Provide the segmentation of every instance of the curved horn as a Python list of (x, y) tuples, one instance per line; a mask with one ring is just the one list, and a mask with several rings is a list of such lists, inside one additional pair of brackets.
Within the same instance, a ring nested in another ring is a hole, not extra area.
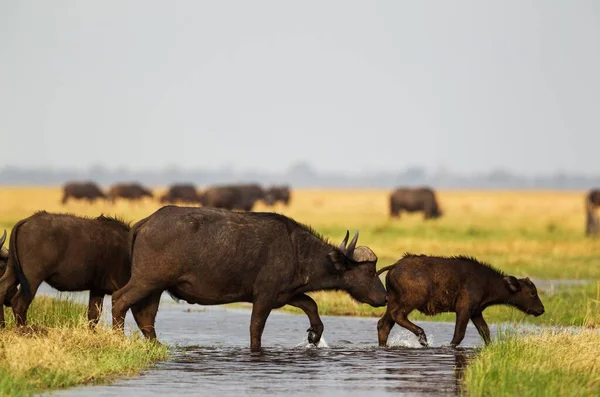
[(346, 256), (351, 259), (353, 258), (353, 256), (357, 241), (359, 236), (359, 232), (357, 230), (353, 238), (348, 246), (346, 250)]
[(4, 246), (3, 245), (6, 240), (7, 234), (6, 230), (4, 230), (4, 232), (1, 238), (0, 239), (0, 248)]
[(347, 230), (346, 234), (342, 242), (339, 247), (342, 251), (345, 251), (349, 236), (349, 231)]

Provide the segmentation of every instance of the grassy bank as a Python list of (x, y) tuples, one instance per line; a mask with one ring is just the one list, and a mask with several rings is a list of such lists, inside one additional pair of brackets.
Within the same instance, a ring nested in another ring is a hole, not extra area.
[(26, 333), (20, 332), (12, 326), (11, 315), (7, 316), (9, 323), (7, 328), (0, 331), (0, 394), (13, 396), (30, 395), (44, 391), (69, 387), (82, 384), (101, 383), (119, 376), (136, 374), (156, 361), (166, 359), (167, 355), (166, 347), (147, 342), (140, 338), (127, 338), (117, 334), (104, 327), (99, 327), (95, 332), (88, 330), (86, 319), (86, 306), (69, 301), (57, 300), (45, 297), (37, 297), (29, 311), (29, 321), (33, 329)]
[(600, 335), (596, 329), (578, 334), (544, 332), (540, 335), (520, 336), (509, 336), (483, 348), (479, 355), (475, 357), (466, 370), (464, 379), (468, 394), (474, 396), (600, 396)]

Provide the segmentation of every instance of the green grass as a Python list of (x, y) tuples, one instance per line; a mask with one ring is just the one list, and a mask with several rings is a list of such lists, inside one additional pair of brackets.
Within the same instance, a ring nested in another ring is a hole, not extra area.
[(28, 396), (45, 391), (59, 389), (84, 384), (103, 383), (116, 377), (136, 374), (153, 363), (167, 358), (167, 347), (144, 340), (140, 336), (126, 337), (100, 325), (94, 332), (88, 329), (86, 317), (86, 306), (69, 300), (58, 300), (46, 297), (37, 297), (28, 312), (31, 329), (25, 334), (12, 326), (11, 316), (7, 316), (8, 327), (0, 332), (0, 395), (15, 396)]
[(576, 334), (546, 331), (539, 335), (508, 335), (483, 348), (471, 362), (465, 372), (464, 379), (468, 396), (523, 396), (527, 397), (548, 396), (600, 396), (600, 334), (597, 329)]

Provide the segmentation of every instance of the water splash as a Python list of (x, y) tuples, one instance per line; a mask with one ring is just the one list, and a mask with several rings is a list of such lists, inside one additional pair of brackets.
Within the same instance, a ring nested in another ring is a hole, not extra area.
[[(424, 348), (419, 342), (415, 335), (408, 331), (402, 331), (398, 333), (391, 336), (388, 340), (387, 345), (391, 347), (397, 347), (420, 348)], [(431, 347), (433, 343), (433, 338), (428, 334), (428, 341)]]
[(318, 344), (316, 346), (311, 343), (310, 343), (305, 339), (301, 342), (296, 345), (296, 347), (308, 349), (315, 348), (328, 348), (330, 347), (326, 341), (323, 335), (322, 335), (320, 340)]

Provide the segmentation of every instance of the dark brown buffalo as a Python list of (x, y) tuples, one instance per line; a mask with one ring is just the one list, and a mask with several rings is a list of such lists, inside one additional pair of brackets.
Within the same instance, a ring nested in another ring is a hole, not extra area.
[(490, 341), (489, 329), (482, 315), (484, 309), (493, 305), (511, 305), (526, 313), (538, 316), (544, 313), (544, 307), (537, 293), (536, 287), (528, 278), (520, 279), (505, 274), (489, 265), (481, 263), (472, 258), (460, 256), (450, 258), (408, 254), (394, 264), (379, 270), (378, 275), (389, 270), (386, 279), (386, 285), (388, 293), (388, 304), (386, 312), (377, 324), (379, 345), (385, 346), (392, 327), (397, 323), (415, 334), (422, 346), (427, 346), (427, 339), (424, 331), (408, 319), (409, 314), (416, 309), (427, 315), (433, 315), (445, 312), (456, 312), (456, 321), (454, 335), (450, 345), (455, 346), (460, 344), (464, 337), (467, 324), (471, 320), (486, 344)]
[(425, 219), (431, 219), (440, 217), (442, 214), (437, 202), (434, 191), (430, 188), (424, 187), (419, 188), (399, 188), (393, 191), (390, 196), (390, 216), (394, 217), (398, 217), (402, 211), (411, 212), (423, 211)]
[(161, 197), (160, 202), (163, 203), (200, 203), (200, 197), (194, 185), (188, 184), (176, 184), (171, 186), (167, 192)]
[(318, 290), (344, 290), (357, 300), (375, 306), (383, 306), (386, 302), (386, 292), (375, 270), (377, 258), (368, 247), (356, 247), (358, 233), (347, 247), (348, 233), (340, 247), (334, 247), (308, 227), (282, 215), (270, 213), (236, 212), (218, 209), (166, 206), (132, 227), (132, 276), (128, 284), (113, 295), (113, 325), (121, 330), (126, 312), (130, 307), (139, 327), (147, 338), (156, 338), (155, 321), (161, 293), (166, 290), (175, 298), (203, 305), (215, 305), (236, 302), (253, 302), (250, 328), (251, 350), (258, 351), (261, 347), (261, 336), (270, 311), (288, 304), (302, 309), (310, 320), (309, 341), (317, 344), (324, 329), (316, 303), (305, 293)]
[[(40, 284), (44, 281), (59, 291), (90, 291), (88, 318), (92, 327), (97, 323), (101, 313), (104, 294), (112, 293), (126, 284), (130, 275), (130, 263), (128, 239), (130, 227), (117, 219), (101, 216), (97, 218), (82, 218), (71, 215), (40, 212), (18, 222), (12, 230), (7, 270), (0, 279), (0, 302), (4, 301), (8, 292), (20, 283), (19, 292), (12, 298), (11, 302), (15, 316), (18, 325), (25, 325), (28, 307), (34, 298)], [(0, 324), (4, 324), (4, 315), (2, 311), (2, 316)]]
[(600, 234), (600, 220), (596, 212), (600, 207), (600, 189), (593, 189), (588, 192), (585, 199), (586, 215), (586, 236), (596, 235)]
[(108, 193), (108, 196), (114, 204), (116, 199), (120, 197), (125, 199), (134, 201), (143, 199), (145, 197), (153, 198), (152, 192), (148, 189), (137, 183), (124, 183), (120, 184), (117, 184), (111, 187)]
[(264, 200), (267, 205), (272, 206), (279, 202), (280, 202), (287, 206), (289, 205), (290, 197), (290, 188), (287, 186), (273, 186), (265, 191)]
[[(8, 258), (9, 254), (8, 250), (3, 246), (6, 241), (7, 234), (5, 229), (3, 234), (0, 238), (0, 278), (4, 274), (7, 266)], [(4, 300), (4, 305), (10, 306), (10, 300), (14, 295), (17, 291), (16, 286), (8, 292), (6, 297)], [(2, 317), (0, 321), (4, 318)]]
[(264, 199), (265, 193), (263, 189), (257, 184), (242, 184), (238, 185), (227, 185), (210, 187), (203, 192), (200, 196), (200, 200), (203, 206), (215, 208), (219, 208), (231, 210), (238, 209), (238, 210), (251, 211), (258, 200)]
[(73, 182), (65, 184), (63, 189), (63, 193), (62, 204), (66, 204), (69, 198), (79, 199), (86, 200), (92, 203), (97, 199), (103, 198), (102, 199), (106, 198), (106, 197), (99, 187), (95, 183), (91, 182)]

